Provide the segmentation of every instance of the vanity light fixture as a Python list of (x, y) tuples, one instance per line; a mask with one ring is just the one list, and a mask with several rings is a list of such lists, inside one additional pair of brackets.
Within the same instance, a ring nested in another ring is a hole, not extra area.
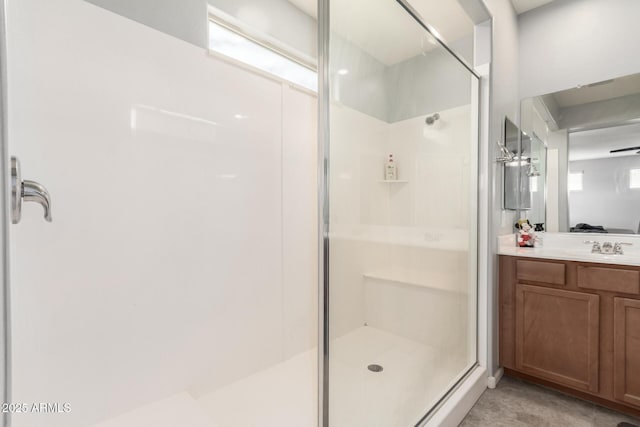
[(530, 177), (539, 177), (540, 175), (540, 173), (533, 163), (529, 163), (529, 166), (527, 171), (527, 175)]
[(513, 162), (516, 158), (516, 156), (503, 144), (499, 141), (497, 143), (499, 147), (501, 152), (501, 156), (497, 157), (496, 161), (500, 163), (509, 163)]

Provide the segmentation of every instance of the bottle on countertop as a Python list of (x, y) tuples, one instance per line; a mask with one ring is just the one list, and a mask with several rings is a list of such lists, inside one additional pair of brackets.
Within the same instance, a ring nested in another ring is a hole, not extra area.
[(394, 160), (393, 155), (394, 154), (389, 154), (385, 166), (385, 180), (390, 181), (394, 181), (398, 179), (397, 166)]

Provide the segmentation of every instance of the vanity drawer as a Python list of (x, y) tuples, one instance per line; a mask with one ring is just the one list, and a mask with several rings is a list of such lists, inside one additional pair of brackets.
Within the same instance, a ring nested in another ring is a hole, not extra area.
[(557, 263), (540, 261), (518, 260), (516, 264), (516, 276), (519, 281), (525, 281), (549, 284), (554, 285), (564, 286), (566, 281), (565, 263)]
[(578, 266), (577, 275), (577, 284), (580, 288), (632, 294), (636, 294), (640, 293), (640, 271), (601, 267)]

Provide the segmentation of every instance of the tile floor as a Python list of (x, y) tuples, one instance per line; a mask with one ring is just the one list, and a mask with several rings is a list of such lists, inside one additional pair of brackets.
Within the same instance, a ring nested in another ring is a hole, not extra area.
[(531, 427), (617, 427), (620, 422), (625, 422), (640, 425), (640, 420), (613, 411), (563, 394), (543, 387), (527, 383), (517, 379), (504, 377), (494, 390), (487, 389), (459, 427)]

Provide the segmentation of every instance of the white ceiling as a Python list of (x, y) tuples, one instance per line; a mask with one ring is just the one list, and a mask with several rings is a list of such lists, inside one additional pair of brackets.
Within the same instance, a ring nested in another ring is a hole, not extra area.
[(473, 33), (474, 24), (469, 17), (458, 1), (452, 0), (445, 1), (439, 0), (408, 0), (412, 7), (418, 12), (425, 22), (434, 28), (441, 36), (446, 41), (450, 43), (456, 41)]
[[(428, 33), (412, 20), (412, 19), (395, 0), (379, 1), (375, 3), (376, 7), (371, 7), (372, 0), (346, 0), (332, 3), (333, 30), (340, 35), (386, 65), (392, 65), (433, 49), (436, 47)], [(459, 3), (454, 0), (410, 0), (411, 4), (429, 25), (433, 27), (445, 41), (450, 43), (471, 34), (473, 30), (473, 23)], [(288, 0), (311, 17), (317, 17), (317, 0)]]
[(640, 93), (640, 73), (632, 75), (597, 83), (592, 84), (559, 92), (553, 94), (554, 99), (560, 108), (586, 104), (620, 97)]
[(610, 154), (609, 150), (631, 147), (640, 146), (640, 123), (636, 124), (571, 133), (569, 141), (569, 161), (629, 156), (635, 156), (638, 150)]
[(511, 0), (512, 3), (517, 13), (520, 14), (525, 12), (539, 7), (552, 2), (554, 0)]

